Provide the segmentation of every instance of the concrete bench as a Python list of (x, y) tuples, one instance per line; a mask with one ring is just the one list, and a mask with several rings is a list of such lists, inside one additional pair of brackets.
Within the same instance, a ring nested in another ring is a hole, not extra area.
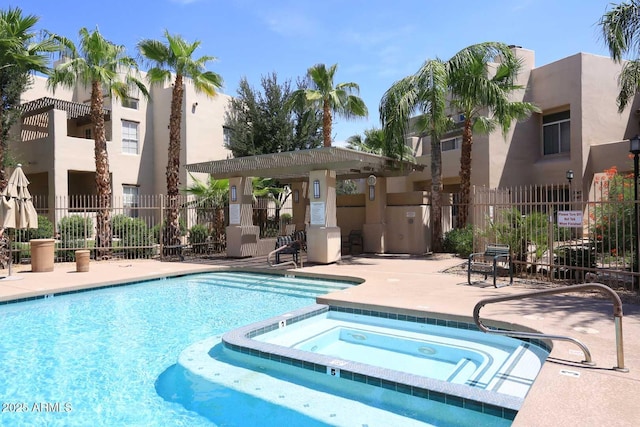
[(508, 272), (510, 279), (509, 285), (513, 283), (513, 264), (509, 245), (501, 244), (488, 244), (484, 252), (470, 254), (468, 261), (468, 284), (471, 285), (471, 273), (478, 273), (483, 274), (486, 281), (488, 275), (492, 275), (494, 287), (498, 288), (497, 283), (497, 277), (499, 273)]

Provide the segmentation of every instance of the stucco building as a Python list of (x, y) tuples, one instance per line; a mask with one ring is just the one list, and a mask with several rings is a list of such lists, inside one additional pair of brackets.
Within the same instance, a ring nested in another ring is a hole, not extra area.
[[(55, 93), (47, 89), (45, 77), (36, 76), (32, 87), (23, 94), (23, 113), (19, 139), (13, 138), (10, 148), (13, 157), (23, 165), (23, 169), (31, 182), (29, 188), (33, 195), (46, 201), (46, 205), (55, 206), (55, 197), (96, 194), (93, 131), (89, 113), (90, 89), (78, 86), (73, 89), (57, 88)], [(134, 200), (136, 195), (166, 193), (166, 172), (169, 138), (169, 122), (172, 85), (149, 87), (150, 100), (135, 94), (123, 101), (105, 97), (105, 125), (114, 200)], [(214, 99), (197, 93), (189, 80), (185, 79), (182, 119), (180, 183), (184, 187), (192, 182), (183, 165), (197, 161), (223, 159), (231, 156), (231, 152), (225, 148), (224, 112), (231, 97), (220, 92)]]
[[(566, 182), (567, 170), (573, 170), (572, 200), (586, 200), (594, 182), (594, 176), (613, 166), (622, 172), (632, 171), (633, 166), (629, 156), (629, 138), (639, 133), (640, 110), (637, 99), (620, 114), (617, 109), (616, 98), (619, 91), (617, 79), (622, 67), (607, 57), (584, 53), (579, 53), (539, 67), (535, 67), (535, 55), (533, 51), (514, 46), (514, 51), (522, 63), (522, 70), (518, 77), (519, 83), (524, 89), (513, 95), (515, 99), (534, 103), (542, 110), (512, 127), (506, 137), (498, 130), (488, 135), (474, 134), (473, 142), (471, 184), (491, 188), (522, 186), (544, 186)], [(423, 172), (413, 174), (406, 180), (393, 180), (389, 185), (389, 191), (430, 190), (431, 175), (430, 162), (430, 137), (416, 133), (408, 134), (407, 142), (413, 149), (418, 162), (427, 166)], [(462, 138), (462, 118), (454, 112), (453, 118), (458, 120), (459, 126), (442, 137), (442, 166), (444, 191), (454, 193), (459, 190), (460, 149)]]

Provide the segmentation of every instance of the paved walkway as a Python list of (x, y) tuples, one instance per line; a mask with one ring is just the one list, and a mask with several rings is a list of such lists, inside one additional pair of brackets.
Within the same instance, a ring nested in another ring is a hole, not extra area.
[[(625, 305), (623, 322), (625, 366), (631, 371), (623, 374), (612, 369), (617, 364), (612, 306), (608, 299), (595, 294), (555, 296), (489, 305), (480, 314), (488, 325), (495, 321), (524, 326), (550, 334), (569, 335), (585, 343), (591, 351), (596, 367), (586, 367), (580, 364), (582, 354), (574, 344), (556, 341), (550, 357), (543, 367), (515, 421), (514, 426), (554, 426), (569, 425), (592, 426), (637, 426), (640, 422), (640, 393), (640, 305)], [(366, 279), (362, 285), (321, 297), (318, 301), (346, 305), (384, 306), (399, 312), (414, 311), (436, 313), (442, 316), (469, 318), (475, 305), (480, 299), (532, 291), (532, 286), (517, 283), (513, 286), (497, 289), (487, 283), (477, 282), (472, 286), (466, 285), (466, 276), (444, 273), (445, 269), (460, 264), (462, 260), (445, 256), (426, 258), (379, 256), (346, 258), (338, 264), (305, 266), (301, 271)], [(75, 264), (56, 264), (54, 272), (32, 273), (29, 266), (16, 266), (13, 274), (18, 280), (0, 279), (0, 302), (33, 296), (177, 274), (231, 267), (266, 267), (265, 258), (234, 260), (221, 259), (183, 262), (125, 261), (92, 262), (88, 273), (75, 273)]]

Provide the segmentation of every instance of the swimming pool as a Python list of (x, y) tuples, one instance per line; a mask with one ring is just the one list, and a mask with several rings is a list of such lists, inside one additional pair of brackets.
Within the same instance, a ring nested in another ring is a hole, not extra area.
[[(344, 281), (310, 279), (300, 275), (293, 277), (225, 271), (192, 275), (56, 296), (44, 299), (0, 305), (0, 399), (4, 405), (0, 418), (0, 424), (34, 426), (138, 425), (209, 426), (214, 422), (222, 424), (226, 415), (221, 413), (222, 422), (207, 418), (158, 394), (157, 385), (172, 372), (181, 352), (194, 343), (234, 328), (311, 304), (317, 295), (353, 285)], [(240, 399), (238, 395), (228, 395), (226, 399)]]
[(490, 412), (507, 419), (513, 419), (549, 352), (544, 342), (531, 343), (502, 336), (494, 336), (478, 332), (473, 325), (465, 322), (348, 308), (314, 305), (229, 332), (222, 339), (226, 347), (233, 351), (300, 367), (353, 381), (370, 384), (433, 400), (450, 402), (454, 405), (472, 408), (481, 412)]

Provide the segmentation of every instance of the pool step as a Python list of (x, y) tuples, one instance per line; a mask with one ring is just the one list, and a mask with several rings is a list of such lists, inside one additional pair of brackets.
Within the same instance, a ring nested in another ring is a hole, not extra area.
[(292, 277), (273, 275), (254, 274), (226, 272), (218, 272), (205, 275), (199, 275), (190, 280), (203, 284), (250, 290), (271, 292), (292, 295), (309, 296), (313, 297), (338, 290), (344, 289), (351, 286), (348, 282), (334, 282), (307, 278), (298, 276)]

